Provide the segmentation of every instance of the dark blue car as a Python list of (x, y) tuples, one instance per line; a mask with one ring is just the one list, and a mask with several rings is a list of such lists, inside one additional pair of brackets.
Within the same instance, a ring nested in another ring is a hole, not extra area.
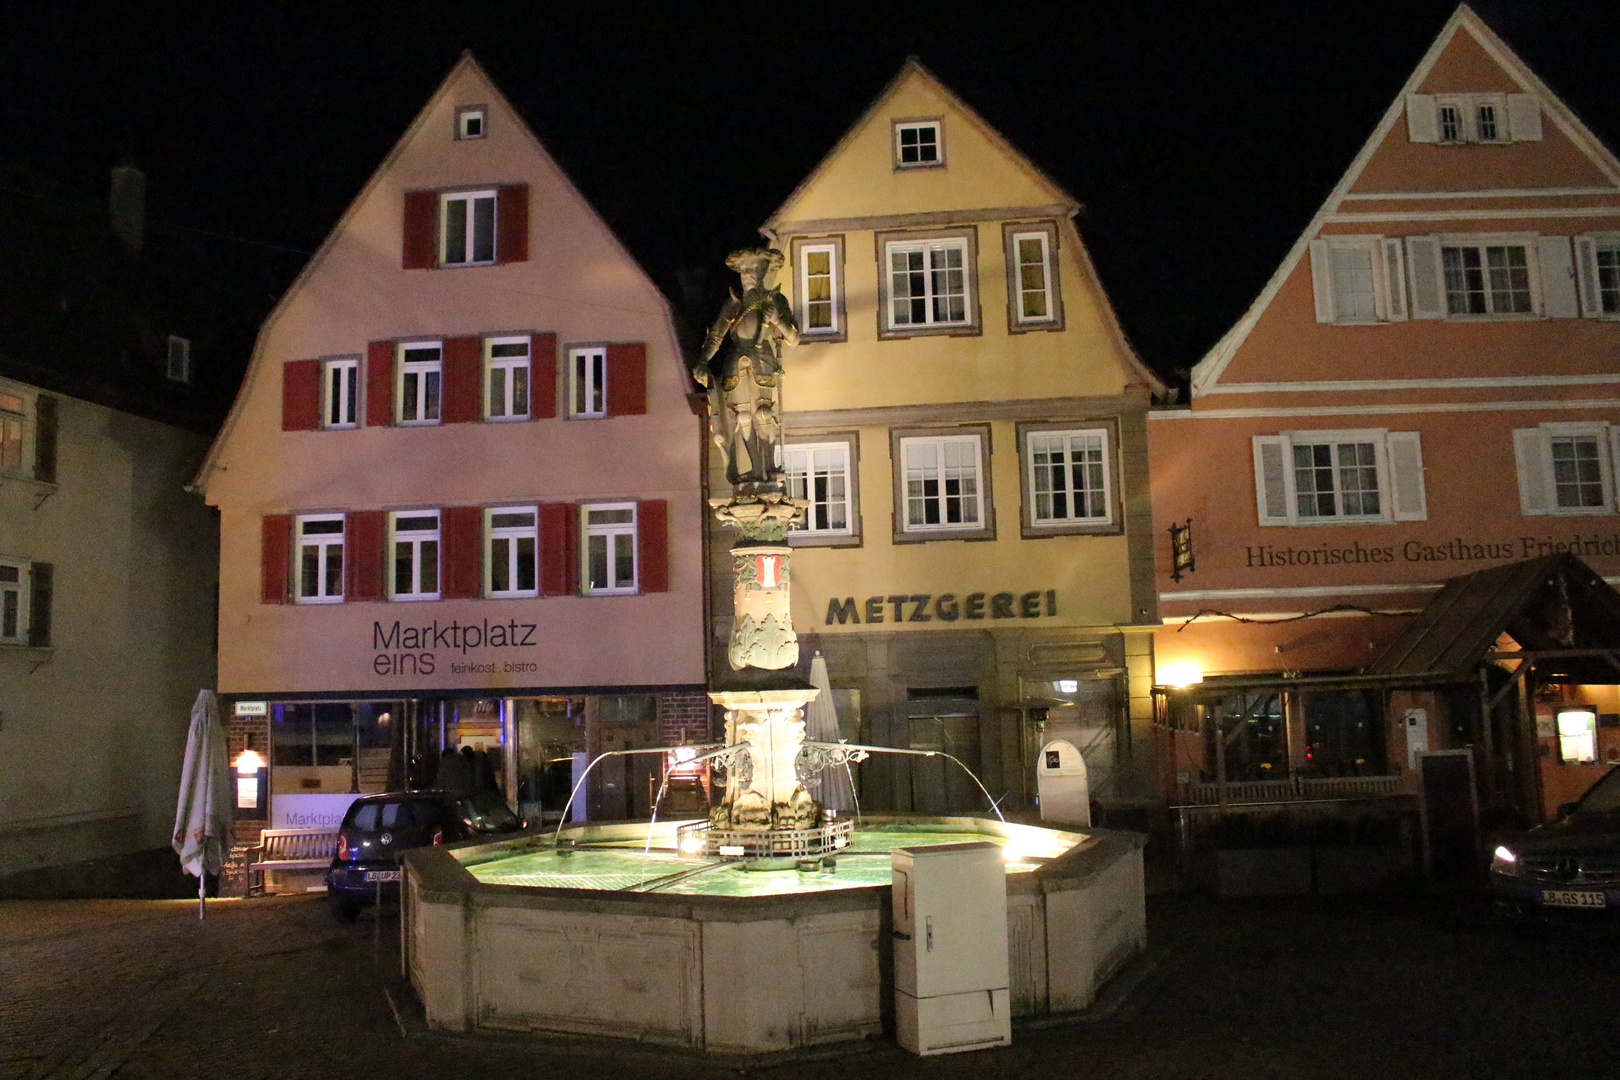
[(1620, 768), (1612, 769), (1596, 782), (1577, 802), (1561, 806), (1557, 819), (1496, 847), (1490, 869), (1490, 887), (1500, 909), (1509, 914), (1544, 916), (1558, 915), (1591, 916), (1620, 913)]

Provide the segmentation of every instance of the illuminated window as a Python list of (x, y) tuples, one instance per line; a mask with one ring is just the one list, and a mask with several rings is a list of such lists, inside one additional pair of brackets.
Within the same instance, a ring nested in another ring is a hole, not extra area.
[(358, 376), (359, 364), (356, 358), (322, 361), (322, 426), (329, 429), (354, 427), (357, 422)]
[(943, 158), (940, 121), (935, 120), (898, 122), (894, 125), (895, 141), (895, 165), (900, 168), (911, 168), (937, 166), (943, 164)]
[(342, 601), (344, 595), (344, 542), (345, 520), (342, 514), (300, 515), (297, 520), (298, 582), (297, 598), (299, 603), (330, 603)]
[(576, 418), (602, 418), (607, 416), (606, 382), (607, 372), (607, 349), (600, 347), (570, 349), (569, 354), (569, 415)]
[(802, 333), (808, 335), (840, 333), (838, 294), (839, 246), (832, 243), (804, 244), (800, 249), (799, 268), (800, 272), (799, 293), (801, 298), (800, 327)]
[(1018, 233), (1013, 236), (1013, 248), (1016, 260), (1015, 264), (1017, 303), (1015, 310), (1017, 322), (1048, 322), (1055, 318), (1052, 296), (1048, 233), (1043, 232), (1033, 233)]
[(495, 239), (496, 191), (490, 190), (475, 192), (456, 192), (442, 194), (440, 204), (441, 240), (441, 266), (489, 264), (496, 261)]
[(1561, 710), (1557, 715), (1557, 727), (1562, 761), (1567, 764), (1580, 763), (1591, 763), (1596, 761), (1596, 714), (1589, 709)]
[(392, 598), (396, 600), (434, 600), (439, 598), (439, 566), (440, 520), (438, 511), (405, 511), (390, 514), (392, 565)]
[(442, 350), (438, 343), (425, 344), (405, 344), (400, 347), (401, 360), (397, 389), (399, 400), (396, 412), (402, 425), (439, 423), (442, 373)]
[(537, 557), (538, 545), (537, 512), (534, 506), (497, 508), (487, 511), (486, 594), (496, 598), (537, 596)]
[(494, 420), (527, 419), (530, 411), (530, 337), (490, 338), (486, 345), (488, 353), (487, 370), (487, 417)]
[(594, 595), (635, 592), (637, 587), (636, 568), (636, 507), (634, 503), (589, 504), (582, 507), (584, 539), (582, 546), (584, 593)]

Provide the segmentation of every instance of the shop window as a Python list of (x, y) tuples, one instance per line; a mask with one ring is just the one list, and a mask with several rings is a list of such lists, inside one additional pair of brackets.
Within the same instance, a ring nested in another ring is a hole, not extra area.
[(435, 600), (439, 598), (439, 568), (440, 516), (437, 511), (407, 511), (390, 513), (392, 582), (391, 598), (395, 600)]
[(346, 702), (278, 703), (271, 707), (271, 754), (273, 767), (329, 767), (353, 764), (355, 758), (356, 732), (352, 705)]
[(657, 720), (657, 698), (651, 695), (604, 695), (597, 698), (596, 716), (599, 721), (607, 723), (649, 723)]
[(1387, 771), (1387, 747), (1377, 699), (1359, 691), (1338, 691), (1302, 695), (1305, 744), (1300, 755), (1299, 769), (1306, 776), (1355, 776), (1384, 775)]

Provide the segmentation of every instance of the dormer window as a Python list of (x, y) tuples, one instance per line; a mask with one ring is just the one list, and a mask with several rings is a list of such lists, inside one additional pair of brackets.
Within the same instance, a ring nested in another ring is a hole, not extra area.
[(1457, 145), (1480, 144), (1503, 144), (1540, 140), (1542, 136), (1541, 105), (1536, 95), (1493, 93), (1409, 94), (1406, 105), (1409, 138), (1412, 142)]
[(896, 121), (894, 127), (895, 166), (902, 169), (940, 166), (944, 164), (941, 130), (941, 122), (937, 120), (918, 120), (914, 121)]
[(457, 109), (456, 119), (455, 138), (459, 140), (479, 139), (484, 137), (486, 133), (485, 109), (481, 106), (467, 106)]

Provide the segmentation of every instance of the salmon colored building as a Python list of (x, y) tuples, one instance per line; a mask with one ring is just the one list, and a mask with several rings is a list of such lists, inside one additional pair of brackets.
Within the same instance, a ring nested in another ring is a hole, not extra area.
[[(826, 658), (842, 731), (852, 741), (954, 755), (1010, 808), (1034, 805), (1041, 746), (1064, 739), (1085, 757), (1092, 799), (1109, 810), (1139, 807), (1149, 794), (1153, 599), (1145, 424), (1149, 398), (1164, 389), (1126, 342), (1073, 222), (1080, 205), (914, 59), (909, 62), (761, 229), (787, 257), (782, 284), (800, 326), (799, 343), (784, 351), (785, 466), (792, 492), (811, 504), (793, 532), (793, 616), (804, 665), (818, 649)], [(861, 767), (860, 796), (866, 808), (987, 812), (985, 794), (965, 771), (941, 758), (876, 756)], [(711, 572), (716, 640), (731, 635), (730, 563)]]
[[(475, 747), (512, 803), (531, 816), (561, 808), (575, 754), (705, 736), (700, 438), (666, 301), (469, 55), (454, 68), (265, 323), (238, 399), (197, 480), (221, 519), (220, 686), (238, 712), (235, 753), (247, 742), (269, 761), (270, 799), (430, 782), (442, 750)], [(610, 767), (590, 798), (593, 817), (646, 813), (645, 779)]]
[[(1224, 758), (1203, 735), (1176, 734), (1161, 773), (1167, 798), (1191, 798), (1198, 783), (1216, 779), (1353, 785), (1357, 778), (1384, 778), (1384, 790), (1409, 790), (1415, 752), (1495, 744), (1499, 763), (1523, 779), (1536, 771), (1506, 753), (1515, 735), (1479, 723), (1479, 685), (1447, 695), (1332, 681), (1331, 677), (1399, 667), (1380, 657), (1450, 578), (1515, 562), (1571, 552), (1613, 584), (1620, 565), (1620, 162), (1475, 14), (1463, 6), (1454, 14), (1251, 308), (1194, 369), (1188, 405), (1153, 412), (1149, 426), (1162, 628), (1155, 645), (1160, 684), (1227, 677), (1234, 693), (1207, 707), (1223, 713)], [(1596, 713), (1597, 757), (1620, 751), (1614, 687), (1548, 686), (1537, 695), (1550, 718), (1553, 700), (1590, 703)], [(1567, 771), (1549, 719), (1528, 754), (1540, 754), (1546, 790), (1578, 787), (1602, 766), (1574, 761)], [(1508, 776), (1481, 777), (1481, 799), (1514, 802), (1529, 788)], [(1279, 678), (1324, 677), (1314, 692), (1288, 692)]]

